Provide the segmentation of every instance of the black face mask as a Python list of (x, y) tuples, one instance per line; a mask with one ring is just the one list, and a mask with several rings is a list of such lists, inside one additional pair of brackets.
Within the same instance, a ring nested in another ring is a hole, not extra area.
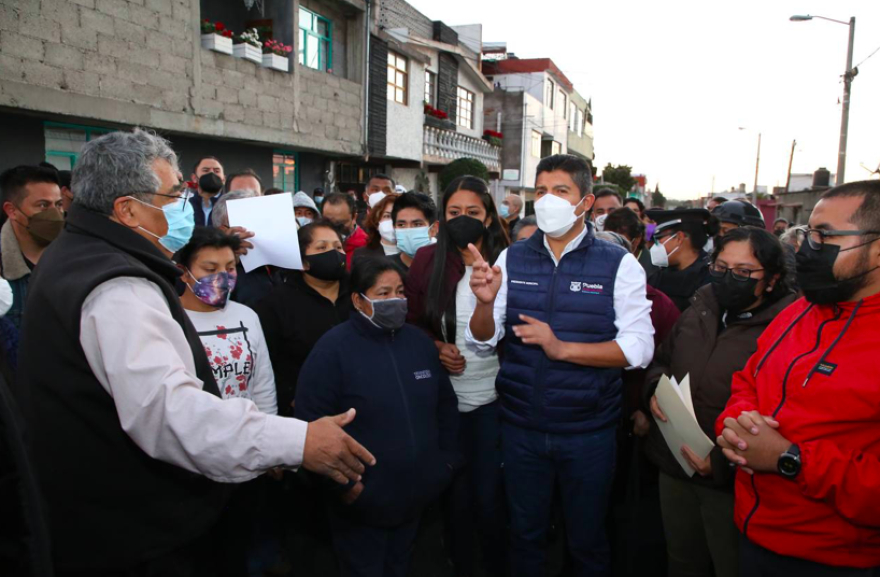
[(309, 269), (303, 272), (320, 280), (329, 281), (337, 281), (342, 279), (345, 275), (346, 255), (334, 249), (323, 253), (305, 256), (305, 260), (309, 265)]
[(732, 274), (728, 269), (722, 277), (711, 276), (713, 292), (721, 309), (732, 314), (736, 314), (746, 309), (755, 303), (758, 298), (755, 294), (755, 290), (759, 281), (758, 279), (750, 278), (745, 282), (734, 279)]
[(466, 249), (469, 244), (477, 242), (483, 235), (485, 230), (485, 225), (478, 219), (462, 215), (446, 222), (446, 228), (454, 244), (460, 249)]
[(832, 304), (850, 301), (855, 294), (867, 284), (866, 275), (872, 272), (877, 268), (867, 269), (851, 277), (844, 279), (838, 279), (834, 276), (833, 268), (839, 253), (864, 246), (864, 244), (842, 250), (837, 245), (823, 244), (820, 250), (812, 249), (805, 239), (796, 255), (797, 271), (797, 281), (807, 300), (812, 303), (819, 304)]
[(331, 224), (335, 231), (342, 237), (344, 242), (352, 233), (352, 230), (348, 227), (346, 223), (340, 222), (331, 221)]
[(202, 175), (199, 179), (199, 188), (204, 192), (211, 194), (215, 194), (221, 190), (223, 186), (223, 180), (216, 174), (212, 172)]

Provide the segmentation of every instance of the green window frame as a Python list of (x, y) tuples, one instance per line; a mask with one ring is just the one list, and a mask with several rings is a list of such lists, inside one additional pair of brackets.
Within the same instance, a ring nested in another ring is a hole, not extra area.
[(298, 153), (294, 151), (284, 150), (273, 150), (273, 187), (286, 192), (295, 192), (299, 190), (299, 172), (298, 168), (299, 160)]
[[(82, 125), (45, 121), (44, 126), (45, 161), (53, 164), (61, 170), (72, 170), (80, 154), (82, 145), (100, 136), (115, 131), (111, 129)], [(68, 138), (63, 137), (66, 133)]]
[(301, 65), (314, 69), (328, 72), (332, 71), (332, 21), (302, 7), (299, 10), (299, 33), (298, 60)]

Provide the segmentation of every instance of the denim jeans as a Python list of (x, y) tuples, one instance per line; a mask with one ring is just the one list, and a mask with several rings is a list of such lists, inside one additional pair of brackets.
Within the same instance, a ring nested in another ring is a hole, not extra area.
[(487, 576), (506, 576), (507, 548), (506, 511), (503, 496), (501, 460), (501, 426), (499, 414), (499, 403), (497, 401), (469, 412), (460, 414), (459, 431), (459, 449), (465, 457), (466, 465), (456, 476), (443, 498), (445, 541), (457, 575), (477, 575), (474, 558), (473, 534), (476, 529), (481, 549), (484, 570)]
[(554, 488), (558, 483), (564, 513), (566, 534), (575, 576), (609, 575), (610, 571), (609, 548), (605, 531), (605, 519), (614, 471), (616, 454), (615, 427), (580, 434), (554, 434), (531, 430), (504, 423), (502, 427), (502, 451), (504, 462), (504, 477), (508, 500), (511, 528), (511, 575), (527, 577), (541, 576), (545, 570), (547, 529), (549, 525)]

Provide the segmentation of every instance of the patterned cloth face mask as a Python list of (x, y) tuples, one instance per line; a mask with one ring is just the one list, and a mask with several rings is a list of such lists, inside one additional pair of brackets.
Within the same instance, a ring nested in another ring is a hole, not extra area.
[(210, 306), (217, 308), (224, 308), (228, 301), (231, 293), (235, 288), (237, 277), (237, 272), (230, 273), (225, 271), (203, 277), (198, 279), (187, 269), (188, 274), (195, 282), (190, 288), (196, 297), (201, 301)]

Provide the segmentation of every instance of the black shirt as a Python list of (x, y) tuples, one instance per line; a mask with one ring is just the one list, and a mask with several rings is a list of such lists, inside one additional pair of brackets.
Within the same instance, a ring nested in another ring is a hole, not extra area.
[(328, 330), (347, 320), (352, 309), (350, 291), (347, 277), (340, 282), (339, 293), (335, 303), (320, 294), (306, 283), (301, 271), (291, 271), (284, 283), (276, 286), (268, 296), (258, 303), (255, 309), (259, 317), (266, 340), (275, 376), (279, 414), (288, 416), (292, 415), (291, 403), (294, 399), (299, 372), (309, 354), (316, 343)]
[(680, 270), (676, 268), (657, 268), (648, 279), (648, 284), (666, 294), (682, 312), (690, 306), (692, 298), (698, 289), (710, 282), (708, 255), (701, 250), (698, 257), (688, 268)]

